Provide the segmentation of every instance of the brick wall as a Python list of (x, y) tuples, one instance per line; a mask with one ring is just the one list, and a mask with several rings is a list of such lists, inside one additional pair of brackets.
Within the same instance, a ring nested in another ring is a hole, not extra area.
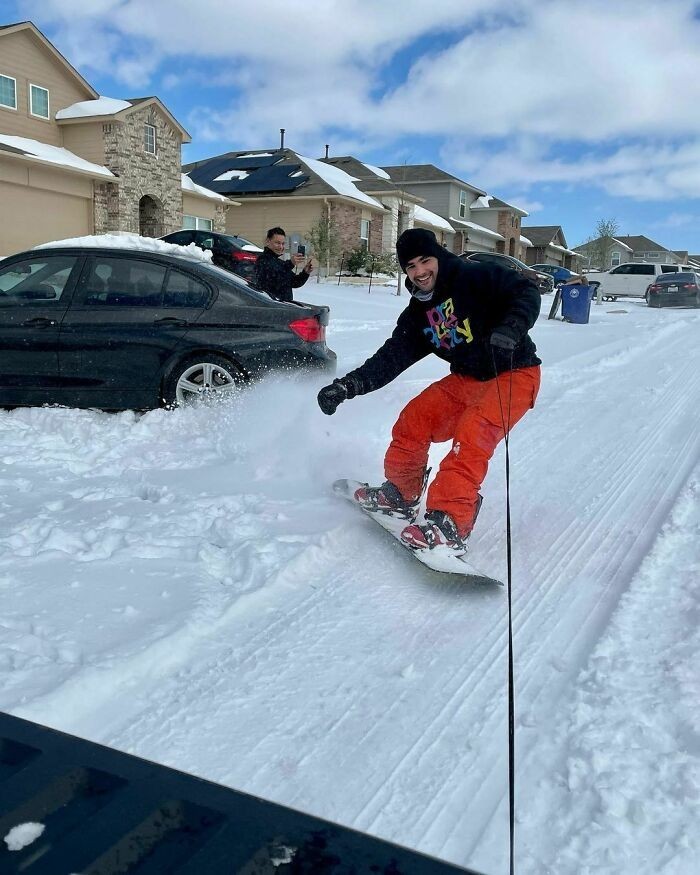
[[(95, 209), (95, 233), (104, 233), (110, 231), (141, 232), (141, 221), (147, 220), (143, 230), (158, 236), (181, 228), (182, 211), (181, 164), (181, 135), (156, 106), (151, 105), (120, 120), (103, 125), (106, 166), (119, 177), (118, 187), (108, 183), (96, 186)], [(146, 152), (144, 146), (144, 124), (154, 125), (156, 132), (156, 155)], [(140, 209), (141, 199), (147, 196), (152, 200), (144, 202), (145, 211)]]

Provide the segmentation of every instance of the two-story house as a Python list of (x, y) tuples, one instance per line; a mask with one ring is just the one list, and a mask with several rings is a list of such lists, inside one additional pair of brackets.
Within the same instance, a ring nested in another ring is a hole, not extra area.
[(381, 252), (394, 253), (396, 240), (404, 230), (414, 227), (422, 227), (433, 231), (439, 242), (445, 244), (454, 235), (454, 229), (445, 219), (425, 207), (423, 198), (405, 190), (392, 181), (388, 173), (380, 167), (365, 163), (351, 156), (331, 157), (327, 153), (323, 161), (342, 170), (354, 179), (354, 185), (380, 202), (386, 209), (383, 219)]
[(481, 224), (471, 213), (472, 205), (487, 193), (431, 164), (386, 166), (382, 168), (399, 189), (423, 199), (422, 206), (450, 223), (452, 231), (446, 235), (445, 242), (449, 250), (457, 254), (469, 250), (506, 252), (506, 238), (499, 231)]
[(133, 232), (155, 237), (183, 226), (183, 216), (202, 219), (218, 230), (223, 230), (225, 208), (232, 203), (226, 198), (193, 185), (181, 175), (181, 146), (191, 140), (188, 134), (156, 96), (124, 100), (102, 97), (30, 21), (0, 27), (0, 256), (52, 240), (108, 232)]
[(527, 211), (506, 202), (494, 196), (486, 194), (479, 197), (471, 204), (470, 210), (473, 217), (477, 220), (478, 224), (498, 233), (503, 242), (497, 240), (492, 251), (499, 252), (524, 260), (524, 255), (531, 241), (521, 233), (521, 220), (528, 215)]

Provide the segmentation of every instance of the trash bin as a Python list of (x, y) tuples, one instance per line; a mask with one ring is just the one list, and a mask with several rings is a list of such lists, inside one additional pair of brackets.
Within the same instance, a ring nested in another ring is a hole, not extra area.
[(561, 288), (562, 314), (563, 320), (573, 323), (585, 324), (589, 322), (590, 309), (592, 294), (592, 287), (588, 285), (574, 284), (564, 284)]

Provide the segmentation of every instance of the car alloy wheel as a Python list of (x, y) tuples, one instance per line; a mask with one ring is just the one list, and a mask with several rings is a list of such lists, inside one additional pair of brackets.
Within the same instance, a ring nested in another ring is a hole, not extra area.
[(168, 380), (164, 399), (168, 404), (182, 406), (213, 398), (223, 398), (240, 387), (241, 375), (234, 365), (219, 356), (207, 356), (196, 359), (191, 359), (178, 367)]

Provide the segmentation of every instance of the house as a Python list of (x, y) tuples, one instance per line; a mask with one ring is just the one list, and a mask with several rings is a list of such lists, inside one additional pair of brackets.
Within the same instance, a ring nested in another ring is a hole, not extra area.
[[(519, 232), (514, 228), (509, 229), (510, 221), (500, 221), (497, 209), (492, 214), (488, 208), (482, 213), (472, 213), (472, 208), (479, 199), (487, 196), (486, 192), (431, 164), (386, 166), (382, 168), (400, 189), (423, 199), (423, 207), (446, 220), (452, 229), (445, 241), (449, 250), (457, 254), (467, 250), (506, 252), (510, 251), (512, 238), (516, 238), (515, 251), (520, 247)], [(502, 223), (506, 234), (497, 229)], [(484, 222), (490, 222), (493, 227), (481, 223), (483, 217)]]
[(101, 96), (34, 25), (27, 21), (0, 27), (0, 256), (55, 239), (109, 232), (134, 232), (155, 237), (182, 227), (184, 213), (190, 220), (208, 222), (216, 229), (223, 229), (225, 209), (232, 203), (226, 198), (190, 184), (181, 175), (181, 148), (191, 137), (156, 96), (120, 100)]
[(581, 268), (582, 257), (578, 251), (572, 250), (568, 246), (561, 226), (528, 226), (521, 229), (529, 242), (524, 259), (527, 264), (549, 264), (563, 267), (578, 272)]
[(422, 227), (433, 231), (441, 244), (447, 244), (447, 239), (452, 237), (454, 230), (447, 220), (426, 208), (423, 204), (423, 198), (408, 192), (392, 181), (388, 173), (380, 167), (365, 163), (351, 156), (331, 157), (327, 155), (323, 161), (344, 171), (354, 178), (356, 187), (378, 200), (385, 208), (382, 233), (382, 252), (394, 254), (396, 241), (404, 230), (414, 227)]
[(233, 197), (240, 206), (227, 215), (226, 230), (262, 245), (269, 227), (280, 226), (286, 230), (290, 247), (307, 240), (313, 226), (320, 221), (332, 223), (339, 235), (341, 252), (347, 253), (362, 246), (374, 253), (382, 253), (387, 234), (384, 218), (388, 210), (379, 197), (394, 196), (381, 177), (363, 181), (326, 161), (303, 156), (281, 144), (279, 148), (230, 152), (184, 165), (183, 169), (193, 182), (221, 195)]
[(486, 194), (478, 197), (471, 205), (470, 209), (471, 213), (477, 220), (479, 225), (496, 232), (501, 236), (502, 244), (497, 240), (495, 246), (491, 251), (498, 252), (513, 256), (522, 260), (531, 241), (522, 235), (521, 226), (522, 218), (528, 216), (527, 212), (498, 198), (491, 195)]
[(667, 264), (685, 264), (688, 256), (687, 252), (674, 252), (643, 235), (632, 236), (601, 237), (580, 245), (575, 248), (584, 258), (584, 267), (594, 267), (606, 270), (625, 262), (647, 262)]

